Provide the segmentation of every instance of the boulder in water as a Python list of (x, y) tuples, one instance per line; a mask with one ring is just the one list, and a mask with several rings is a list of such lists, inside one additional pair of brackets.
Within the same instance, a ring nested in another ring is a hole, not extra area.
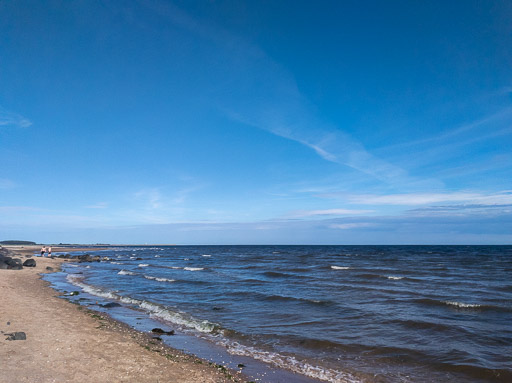
[(165, 335), (174, 335), (174, 330), (166, 331), (160, 328), (153, 328), (151, 331), (154, 333)]

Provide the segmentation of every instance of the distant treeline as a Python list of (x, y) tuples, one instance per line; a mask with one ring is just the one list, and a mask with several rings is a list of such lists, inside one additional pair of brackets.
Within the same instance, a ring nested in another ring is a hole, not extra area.
[(7, 240), (5, 241), (0, 241), (0, 245), (36, 245), (36, 242), (29, 241), (13, 240)]

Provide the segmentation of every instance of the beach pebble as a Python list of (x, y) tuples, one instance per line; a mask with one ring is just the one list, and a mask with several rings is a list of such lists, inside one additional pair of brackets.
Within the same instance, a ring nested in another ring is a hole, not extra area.
[(15, 333), (5, 334), (8, 335), (8, 336), (6, 340), (26, 340), (26, 334), (23, 332), (13, 332)]

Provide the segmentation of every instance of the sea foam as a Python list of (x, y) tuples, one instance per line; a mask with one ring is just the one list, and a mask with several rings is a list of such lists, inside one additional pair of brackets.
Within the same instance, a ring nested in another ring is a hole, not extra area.
[(173, 311), (166, 307), (155, 303), (119, 295), (114, 292), (98, 288), (84, 283), (82, 275), (70, 274), (66, 278), (70, 283), (76, 286), (81, 287), (83, 291), (92, 295), (122, 302), (126, 304), (135, 306), (140, 308), (147, 312), (150, 316), (177, 324), (182, 326), (186, 329), (193, 329), (202, 333), (218, 333), (220, 327), (216, 324), (205, 320), (201, 321), (191, 316), (179, 312)]
[(136, 273), (126, 270), (125, 271), (124, 269), (120, 271), (116, 274), (123, 275), (136, 275)]
[(156, 277), (145, 275), (144, 274), (144, 278), (151, 280), (155, 280), (159, 282), (175, 282), (175, 280), (173, 279), (162, 278)]
[(240, 343), (229, 340), (222, 337), (217, 340), (217, 343), (226, 347), (229, 353), (235, 355), (247, 356), (276, 366), (288, 370), (317, 379), (334, 383), (358, 383), (362, 382), (350, 373), (337, 370), (332, 370), (312, 365), (306, 362), (302, 362), (291, 356), (284, 356), (278, 353), (259, 350), (253, 347), (241, 345)]
[(448, 305), (455, 306), (461, 308), (478, 308), (482, 306), (478, 304), (460, 303), (462, 302), (450, 301), (444, 301), (442, 302)]

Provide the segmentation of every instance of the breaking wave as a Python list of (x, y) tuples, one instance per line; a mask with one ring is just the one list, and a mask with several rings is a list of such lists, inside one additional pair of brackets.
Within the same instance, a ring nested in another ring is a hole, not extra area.
[(159, 282), (175, 282), (175, 280), (173, 279), (162, 278), (156, 277), (145, 275), (144, 274), (144, 278), (148, 279), (149, 280), (155, 280)]
[(141, 309), (146, 312), (152, 317), (168, 321), (177, 325), (182, 326), (186, 329), (193, 329), (202, 333), (218, 334), (221, 329), (217, 324), (205, 320), (201, 321), (186, 314), (181, 312), (170, 310), (168, 307), (151, 302), (128, 297), (122, 296), (114, 292), (89, 285), (83, 282), (83, 277), (70, 274), (66, 278), (70, 283), (81, 288), (85, 292), (95, 296), (101, 297), (131, 305)]
[(136, 273), (131, 271), (125, 270), (124, 269), (120, 271), (116, 274), (123, 275), (137, 275)]

